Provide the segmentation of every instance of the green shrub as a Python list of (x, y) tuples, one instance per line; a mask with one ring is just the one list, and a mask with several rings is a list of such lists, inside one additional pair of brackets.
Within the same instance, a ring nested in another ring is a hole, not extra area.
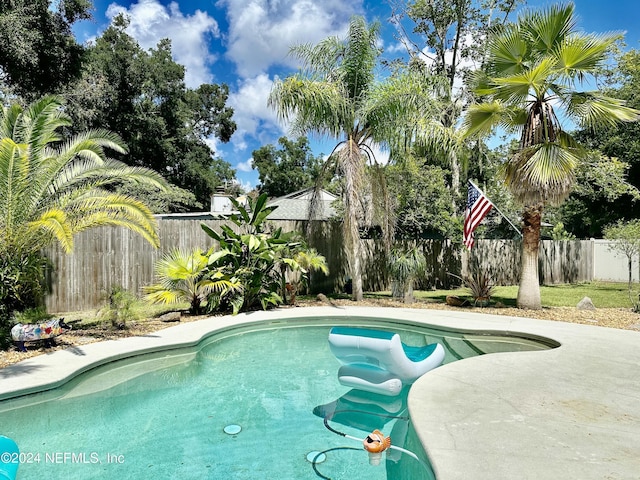
[(234, 199), (230, 199), (237, 214), (233, 214), (228, 218), (245, 233), (237, 233), (227, 225), (221, 225), (221, 232), (214, 231), (205, 224), (201, 225), (204, 231), (219, 243), (220, 249), (210, 254), (207, 268), (209, 276), (214, 279), (227, 281), (238, 288), (228, 288), (211, 293), (207, 300), (209, 310), (226, 311), (230, 309), (235, 314), (239, 312), (253, 309), (259, 305), (264, 309), (281, 304), (284, 298), (279, 294), (284, 284), (283, 275), (286, 270), (280, 267), (284, 264), (293, 269), (297, 268), (297, 264), (290, 255), (300, 243), (287, 239), (280, 228), (272, 232), (267, 229), (266, 218), (276, 207), (266, 207), (267, 195), (263, 194), (254, 200), (249, 198), (247, 207)]
[(101, 320), (110, 323), (111, 327), (119, 329), (125, 329), (127, 323), (137, 319), (137, 315), (135, 312), (135, 306), (137, 299), (132, 293), (120, 286), (116, 286), (111, 289), (108, 298), (108, 304), (98, 313)]
[(30, 324), (41, 323), (51, 319), (53, 316), (47, 312), (45, 306), (38, 306), (40, 307), (30, 308), (25, 310), (21, 312), (16, 312), (13, 317), (13, 323), (15, 324), (19, 323), (26, 324)]
[(461, 280), (463, 285), (470, 291), (471, 295), (474, 299), (474, 306), (487, 306), (495, 290), (495, 285), (490, 274), (476, 265), (471, 265), (470, 269), (468, 274), (462, 277), (450, 273), (448, 274)]
[(15, 313), (43, 306), (44, 302), (45, 286), (45, 274), (48, 263), (46, 259), (38, 253), (21, 254), (14, 252), (3, 252), (0, 256), (0, 348), (5, 349), (10, 345), (9, 333)]
[(392, 294), (394, 298), (403, 298), (405, 303), (413, 303), (413, 288), (415, 279), (426, 269), (426, 259), (423, 253), (417, 248), (393, 248), (390, 253), (388, 263), (388, 269), (392, 282)]

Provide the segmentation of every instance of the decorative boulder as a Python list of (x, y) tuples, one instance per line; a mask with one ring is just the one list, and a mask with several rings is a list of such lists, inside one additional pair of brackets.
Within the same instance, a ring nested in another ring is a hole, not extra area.
[(181, 319), (181, 312), (169, 312), (165, 314), (164, 314), (157, 318), (161, 321), (167, 323), (174, 322), (179, 322)]
[(584, 297), (577, 305), (577, 309), (580, 310), (596, 310), (596, 308), (593, 303), (591, 299), (588, 297)]

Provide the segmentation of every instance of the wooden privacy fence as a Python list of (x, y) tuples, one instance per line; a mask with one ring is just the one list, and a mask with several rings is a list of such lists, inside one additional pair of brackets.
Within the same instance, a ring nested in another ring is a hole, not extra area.
[[(237, 232), (241, 229), (234, 224), (223, 220), (165, 219), (158, 221), (159, 249), (155, 249), (138, 235), (124, 228), (116, 227), (101, 227), (89, 230), (75, 236), (73, 254), (66, 254), (56, 245), (44, 251), (51, 263), (48, 279), (49, 292), (45, 301), (48, 312), (68, 312), (100, 308), (105, 305), (113, 288), (121, 287), (134, 294), (141, 295), (143, 286), (155, 283), (154, 264), (168, 252), (176, 248), (188, 251), (197, 248), (206, 250), (217, 243), (202, 230), (201, 223), (205, 223), (215, 231), (220, 231), (221, 224), (227, 224)], [(340, 243), (330, 242), (336, 235), (334, 227), (327, 225), (314, 229), (315, 241), (313, 246), (325, 253), (331, 272), (339, 272), (342, 259)], [(282, 227), (284, 232), (304, 229), (303, 223), (294, 221), (273, 222), (276, 227)], [(319, 279), (318, 284), (322, 285), (327, 279)]]
[[(154, 283), (154, 264), (166, 253), (175, 248), (187, 250), (198, 248), (207, 249), (216, 243), (200, 228), (202, 222), (218, 232), (223, 220), (163, 219), (158, 221), (158, 231), (162, 247), (156, 250), (137, 235), (124, 228), (102, 227), (84, 232), (74, 238), (74, 251), (69, 256), (54, 245), (45, 252), (52, 266), (48, 280), (50, 293), (45, 300), (48, 312), (67, 312), (101, 308), (106, 302), (113, 287), (121, 287), (137, 295), (142, 294), (142, 287)], [(425, 253), (428, 265), (426, 275), (419, 280), (418, 288), (447, 288), (459, 284), (458, 280), (447, 273), (463, 276), (477, 268), (490, 272), (496, 284), (503, 285), (518, 284), (520, 262), (520, 242), (507, 240), (478, 240), (471, 252), (451, 241), (425, 240), (415, 245)], [(540, 252), (540, 278), (542, 283), (571, 283), (593, 280), (593, 246), (591, 241), (543, 241)], [(316, 273), (312, 278), (312, 291), (328, 293), (342, 291), (348, 276), (340, 225), (332, 222), (316, 222), (309, 235), (308, 243), (326, 257), (330, 271), (329, 277)], [(389, 283), (386, 266), (386, 256), (381, 244), (373, 240), (365, 240), (363, 278), (365, 291), (387, 290)], [(282, 227), (284, 231), (305, 231), (306, 222), (288, 221), (273, 221), (274, 226)], [(239, 227), (230, 224), (237, 232)]]
[[(539, 253), (539, 278), (541, 284), (553, 284), (587, 282), (593, 280), (593, 261), (594, 255), (593, 241), (589, 240), (555, 241), (545, 240), (541, 242)], [(489, 272), (493, 281), (498, 285), (513, 285), (518, 284), (520, 275), (521, 251), (521, 242), (513, 240), (477, 240), (472, 250), (463, 249), (461, 265), (462, 276), (468, 275), (475, 269), (479, 269)]]

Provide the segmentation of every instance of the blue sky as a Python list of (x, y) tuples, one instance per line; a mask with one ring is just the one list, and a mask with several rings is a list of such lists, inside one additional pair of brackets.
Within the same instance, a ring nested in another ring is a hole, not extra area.
[[(258, 184), (258, 173), (251, 169), (251, 155), (253, 150), (270, 143), (275, 144), (279, 137), (287, 134), (286, 126), (281, 125), (265, 103), (275, 76), (285, 77), (297, 67), (287, 55), (290, 46), (299, 43), (314, 43), (330, 35), (343, 35), (352, 14), (363, 14), (370, 21), (376, 19), (382, 22), (382, 44), (388, 54), (397, 56), (400, 46), (394, 36), (395, 30), (388, 20), (391, 4), (399, 0), (231, 0), (94, 0), (94, 20), (77, 25), (76, 34), (80, 42), (89, 41), (103, 31), (117, 13), (124, 12), (132, 18), (129, 32), (145, 49), (154, 47), (161, 38), (172, 39), (174, 59), (186, 67), (186, 82), (189, 87), (196, 87), (202, 83), (226, 83), (231, 90), (228, 105), (233, 106), (238, 129), (229, 144), (221, 144), (211, 138), (210, 146), (236, 169), (238, 179), (247, 190)], [(640, 29), (636, 25), (640, 15), (640, 0), (574, 0), (580, 28), (587, 32), (625, 31), (628, 48), (640, 48)], [(315, 154), (329, 154), (332, 144), (313, 142)], [(549, 5), (549, 0), (528, 0), (527, 5), (532, 8)]]

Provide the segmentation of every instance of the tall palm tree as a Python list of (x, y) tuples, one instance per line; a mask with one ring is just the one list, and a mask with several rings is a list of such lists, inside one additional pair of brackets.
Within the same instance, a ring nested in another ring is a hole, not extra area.
[[(290, 52), (303, 62), (300, 72), (283, 80), (275, 80), (269, 99), (269, 105), (275, 108), (281, 120), (290, 121), (292, 133), (299, 135), (314, 133), (338, 142), (324, 165), (324, 171), (340, 177), (343, 183), (342, 198), (344, 206), (343, 231), (345, 253), (348, 261), (353, 288), (353, 299), (357, 301), (363, 298), (360, 227), (373, 223), (374, 216), (389, 238), (388, 204), (383, 177), (369, 174), (379, 171), (372, 147), (376, 144), (390, 149), (393, 157), (395, 149), (407, 145), (406, 141), (418, 128), (422, 131), (429, 130), (431, 112), (435, 111), (433, 98), (423, 77), (412, 75), (393, 76), (384, 82), (376, 82), (376, 66), (380, 50), (377, 45), (379, 34), (379, 23), (368, 25), (362, 17), (355, 16), (351, 19), (346, 38), (329, 37), (315, 45), (306, 44), (293, 47)], [(433, 142), (443, 134), (441, 130), (434, 129)]]
[(622, 101), (604, 96), (600, 92), (577, 90), (589, 81), (608, 56), (609, 51), (617, 36), (613, 34), (600, 35), (583, 33), (577, 30), (573, 4), (569, 3), (539, 11), (524, 12), (515, 24), (507, 25), (489, 41), (486, 70), (487, 76), (479, 82), (477, 93), (485, 97), (485, 103), (475, 105), (468, 110), (465, 120), (467, 135), (488, 134), (498, 125), (520, 134), (519, 148), (504, 166), (505, 183), (516, 199), (523, 204), (523, 231), (522, 268), (517, 303), (520, 308), (541, 309), (538, 273), (538, 255), (541, 220), (545, 205), (561, 203), (571, 191), (577, 165), (587, 154), (563, 128), (559, 119), (564, 117), (568, 123), (590, 128), (613, 124), (620, 121), (636, 121), (640, 112), (624, 106)]
[(153, 185), (166, 191), (167, 185), (160, 175), (148, 169), (131, 167), (106, 157), (105, 148), (123, 153), (127, 150), (117, 135), (104, 130), (93, 130), (64, 139), (64, 129), (71, 124), (60, 99), (54, 96), (47, 96), (24, 108), (17, 105), (3, 108), (0, 114), (0, 254), (26, 255), (58, 242), (67, 253), (73, 249), (73, 235), (89, 228), (105, 225), (123, 226), (138, 233), (155, 247), (159, 244), (154, 217), (148, 208), (135, 198), (110, 191), (108, 187), (129, 182)]

